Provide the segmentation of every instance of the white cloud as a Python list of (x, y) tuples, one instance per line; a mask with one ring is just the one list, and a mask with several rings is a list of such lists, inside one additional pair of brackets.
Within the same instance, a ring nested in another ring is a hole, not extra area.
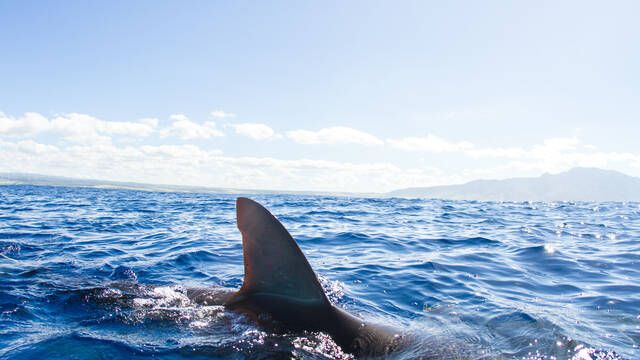
[(157, 119), (144, 119), (134, 122), (104, 121), (89, 115), (77, 113), (71, 113), (57, 116), (50, 120), (39, 113), (28, 112), (18, 118), (12, 118), (0, 113), (0, 135), (15, 136), (28, 136), (40, 133), (49, 132), (59, 134), (67, 141), (80, 143), (97, 141), (102, 142), (110, 141), (110, 135), (118, 135), (126, 137), (148, 137), (154, 132), (158, 123)]
[(199, 124), (192, 121), (182, 114), (176, 114), (169, 116), (173, 123), (168, 127), (163, 129), (159, 132), (161, 137), (177, 137), (183, 140), (203, 139), (207, 139), (224, 135), (221, 131), (217, 129), (215, 122), (209, 121)]
[(394, 148), (406, 151), (426, 152), (437, 153), (458, 153), (476, 158), (537, 159), (557, 156), (558, 154), (580, 150), (594, 150), (595, 147), (581, 144), (580, 140), (576, 137), (562, 137), (545, 139), (541, 144), (536, 144), (527, 149), (522, 147), (481, 147), (469, 141), (452, 141), (430, 134), (424, 137), (407, 137), (399, 139), (388, 139), (387, 144)]
[(270, 127), (264, 124), (258, 123), (241, 123), (239, 124), (229, 124), (229, 126), (234, 128), (237, 134), (245, 136), (255, 140), (262, 140), (271, 139), (277, 137), (277, 135), (274, 130)]
[(29, 135), (48, 130), (49, 128), (49, 122), (47, 118), (38, 113), (32, 112), (28, 112), (18, 118), (10, 117), (0, 112), (0, 135), (15, 136), (22, 136)]
[(474, 158), (499, 158), (514, 159), (523, 158), (526, 154), (526, 150), (522, 148), (517, 147), (513, 147), (501, 148), (500, 147), (478, 148), (475, 147), (463, 152), (467, 155)]
[(468, 141), (454, 142), (429, 134), (425, 137), (407, 137), (400, 139), (388, 139), (386, 143), (395, 148), (407, 151), (419, 151), (439, 153), (446, 152), (463, 152), (474, 148), (474, 145)]
[(51, 131), (58, 132), (68, 141), (79, 143), (84, 143), (97, 141), (102, 142), (106, 142), (110, 141), (110, 136), (115, 135), (127, 137), (149, 137), (155, 130), (158, 123), (158, 119), (143, 119), (136, 122), (124, 121), (104, 121), (89, 115), (77, 113), (71, 113), (55, 117), (50, 122)]
[[(149, 118), (132, 121), (105, 121), (86, 114), (70, 113), (48, 118), (37, 113), (28, 113), (16, 118), (0, 112), (0, 170), (139, 182), (265, 189), (380, 192), (404, 187), (437, 185), (482, 178), (497, 178), (538, 175), (543, 172), (559, 172), (574, 166), (592, 166), (617, 169), (635, 175), (640, 171), (640, 155), (627, 152), (606, 152), (575, 137), (548, 138), (536, 144), (510, 147), (482, 146), (466, 141), (454, 141), (431, 135), (382, 140), (370, 134), (347, 127), (328, 127), (317, 131), (297, 130), (287, 132), (286, 137), (301, 144), (346, 144), (383, 145), (400, 150), (444, 154), (450, 157), (458, 154), (462, 161), (454, 161), (446, 172), (422, 166), (429, 160), (400, 154), (396, 162), (355, 162), (346, 157), (341, 161), (303, 158), (281, 159), (270, 157), (237, 157), (226, 155), (220, 150), (186, 144), (162, 144), (162, 138), (171, 136), (183, 139), (205, 139), (223, 135), (214, 122), (197, 123), (180, 114), (172, 115), (170, 124), (161, 128), (158, 119)], [(273, 139), (281, 136), (267, 125), (258, 123), (225, 124), (240, 135), (258, 140)], [(399, 167), (400, 159), (405, 165)]]
[(545, 139), (542, 144), (538, 145), (534, 145), (529, 152), (533, 157), (544, 157), (556, 154), (558, 153), (576, 150), (580, 142), (575, 136), (570, 138), (553, 138)]
[(535, 144), (529, 148), (517, 147), (487, 147), (489, 148), (478, 147), (472, 144), (470, 148), (464, 150), (465, 154), (475, 158), (481, 158), (485, 157), (490, 158), (525, 159), (541, 159), (558, 157), (571, 152), (580, 151), (594, 152), (594, 146), (584, 146), (577, 137), (559, 137), (546, 139), (540, 144)]
[(235, 113), (231, 113), (220, 110), (215, 110), (210, 113), (213, 118), (221, 119), (226, 118), (232, 118), (236, 117), (236, 114)]
[(295, 130), (286, 132), (286, 136), (290, 139), (301, 144), (349, 144), (372, 145), (382, 145), (384, 142), (375, 136), (365, 132), (347, 127), (338, 126), (334, 127), (323, 128), (317, 131), (303, 130)]
[(162, 145), (156, 146), (146, 145), (139, 147), (143, 154), (168, 159), (188, 158), (195, 159), (203, 159), (209, 156), (222, 154), (222, 151), (218, 150), (208, 151), (203, 150), (196, 146), (188, 144), (183, 145)]
[(20, 151), (31, 154), (37, 155), (46, 153), (50, 153), (60, 151), (56, 146), (38, 143), (32, 140), (24, 140), (17, 143), (17, 149)]
[(156, 118), (143, 118), (138, 120), (138, 123), (145, 124), (149, 126), (153, 129), (154, 129), (158, 126), (159, 122), (160, 121)]
[(0, 147), (3, 151), (9, 153), (14, 152), (32, 155), (38, 155), (48, 153), (58, 152), (59, 150), (56, 146), (38, 143), (32, 140), (22, 140), (17, 142), (6, 142), (0, 141)]
[(403, 169), (393, 164), (381, 162), (359, 163), (311, 159), (280, 159), (269, 157), (242, 157), (224, 156), (220, 150), (207, 150), (194, 145), (163, 145), (119, 146), (108, 143), (92, 143), (72, 145), (60, 148), (33, 142), (4, 142), (0, 141), (0, 167), (3, 171), (32, 172), (75, 177), (94, 178), (109, 180), (142, 182), (160, 184), (175, 184), (240, 188), (337, 191), (375, 191), (390, 190), (400, 186), (435, 183), (439, 174), (432, 169)]

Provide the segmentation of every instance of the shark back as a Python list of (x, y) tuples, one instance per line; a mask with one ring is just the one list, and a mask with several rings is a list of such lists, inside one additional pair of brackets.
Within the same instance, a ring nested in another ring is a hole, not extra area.
[(327, 332), (343, 350), (361, 355), (379, 355), (386, 354), (397, 345), (397, 338), (394, 332), (384, 328), (365, 323), (361, 320), (332, 305), (327, 298), (318, 279), (304, 255), (290, 234), (278, 220), (264, 207), (251, 199), (240, 197), (236, 201), (237, 217), (237, 225), (242, 235), (245, 274), (242, 288), (225, 302), (225, 306), (232, 310), (244, 313), (264, 327), (281, 332), (308, 330)]

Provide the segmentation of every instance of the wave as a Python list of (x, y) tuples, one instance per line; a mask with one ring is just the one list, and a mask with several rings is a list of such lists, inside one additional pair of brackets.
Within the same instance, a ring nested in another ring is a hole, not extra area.
[[(273, 194), (257, 197), (283, 221), (308, 257), (333, 302), (362, 317), (409, 330), (417, 328), (421, 342), (400, 355), (407, 358), (437, 350), (441, 337), (449, 345), (460, 339), (466, 347), (500, 358), (568, 358), (581, 351), (630, 358), (640, 358), (638, 327), (640, 260), (640, 211), (636, 203), (512, 203), (407, 199), (351, 198)], [(166, 303), (147, 294), (123, 292), (118, 302), (94, 289), (117, 289), (118, 283), (167, 287), (222, 285), (236, 288), (242, 284), (243, 264), (241, 238), (235, 223), (235, 199), (231, 195), (162, 193), (92, 189), (10, 186), (1, 188), (0, 219), (0, 359), (44, 357), (91, 357), (99, 351), (115, 358), (175, 358), (190, 357), (253, 358), (268, 357), (328, 359), (341, 356), (321, 334), (289, 335), (263, 333), (249, 320), (229, 314), (219, 316), (186, 303)], [(155, 299), (146, 306), (131, 306), (135, 299)]]

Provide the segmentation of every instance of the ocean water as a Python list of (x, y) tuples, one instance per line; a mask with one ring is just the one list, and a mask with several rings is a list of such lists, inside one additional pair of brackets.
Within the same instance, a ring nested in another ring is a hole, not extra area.
[[(253, 196), (275, 214), (290, 231), (313, 266), (333, 303), (367, 320), (398, 328), (411, 344), (393, 355), (398, 358), (567, 359), (640, 359), (640, 203), (512, 203), (274, 195)], [(194, 305), (184, 295), (184, 288), (205, 286), (240, 287), (243, 275), (241, 238), (235, 224), (235, 196), (15, 185), (0, 187), (0, 359), (78, 359), (349, 358), (322, 333), (268, 334), (243, 317), (219, 307)], [(126, 292), (133, 285), (139, 286), (136, 292)]]

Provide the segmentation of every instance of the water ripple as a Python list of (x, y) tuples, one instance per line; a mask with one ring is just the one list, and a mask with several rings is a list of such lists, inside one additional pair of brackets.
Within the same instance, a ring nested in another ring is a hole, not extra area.
[[(359, 198), (283, 195), (259, 195), (254, 197), (272, 210), (299, 242), (332, 302), (367, 319), (404, 329), (414, 344), (396, 355), (400, 358), (493, 358), (536, 359), (640, 358), (640, 205), (636, 203), (534, 202), (510, 203), (494, 202)], [(188, 286), (241, 286), (243, 273), (241, 238), (235, 226), (235, 195), (169, 193), (13, 185), (0, 188), (0, 359), (55, 358), (124, 358), (349, 358), (325, 334), (265, 334), (246, 318), (217, 307), (198, 306), (185, 299), (182, 289)]]

